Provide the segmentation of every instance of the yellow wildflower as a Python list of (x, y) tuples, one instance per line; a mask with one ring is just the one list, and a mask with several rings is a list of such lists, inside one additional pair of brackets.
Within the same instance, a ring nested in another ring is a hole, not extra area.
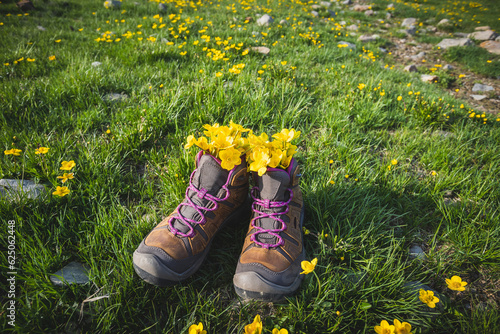
[(438, 303), (440, 299), (434, 296), (434, 292), (430, 290), (427, 291), (423, 289), (420, 289), (419, 292), (419, 299), (424, 303), (431, 308), (435, 308), (437, 302)]
[(46, 147), (39, 147), (39, 148), (35, 150), (35, 154), (44, 154), (48, 153), (48, 152), (50, 148)]
[(58, 186), (57, 185), (56, 191), (51, 194), (62, 197), (70, 193), (70, 191), (67, 187), (63, 186), (62, 187)]
[(189, 327), (188, 334), (206, 334), (207, 332), (207, 331), (203, 329), (203, 325), (200, 321), (198, 324), (199, 325), (194, 324)]
[(219, 157), (221, 160), (221, 167), (227, 170), (231, 170), (237, 165), (241, 163), (240, 153), (241, 152), (236, 149), (232, 147), (229, 148), (224, 150), (219, 151)]
[(244, 329), (245, 332), (243, 333), (248, 334), (261, 334), (262, 332), (262, 327), (263, 327), (260, 315), (256, 315), (254, 319), (253, 323), (246, 325)]
[(366, 85), (362, 83), (361, 83), (356, 87), (360, 90), (361, 90), (366, 87)]
[(393, 159), (392, 161), (391, 159), (391, 164), (393, 165), (397, 165), (398, 164), (398, 160), (397, 159)]
[(460, 277), (455, 275), (450, 279), (446, 279), (446, 283), (447, 283), (449, 289), (457, 291), (463, 291), (465, 290), (465, 286), (469, 283), (462, 281), (462, 279)]
[(395, 319), (394, 320), (394, 325), (395, 333), (398, 334), (412, 334), (411, 331), (411, 326), (409, 323), (405, 322), (401, 323), (399, 320)]
[(75, 162), (72, 160), (70, 161), (63, 161), (61, 164), (60, 170), (68, 170), (68, 171), (72, 169), (72, 168), (76, 166)]
[(375, 326), (374, 329), (377, 334), (394, 334), (395, 325), (389, 325), (389, 324), (386, 320), (382, 320), (380, 326)]
[(304, 271), (299, 274), (308, 274), (314, 271), (315, 267), (317, 264), (317, 258), (314, 258), (311, 262), (307, 261), (302, 261), (301, 263), (301, 267), (303, 270)]
[(54, 55), (50, 56), (49, 55), (49, 60), (52, 61), (56, 59), (56, 56)]
[(285, 329), (279, 329), (275, 328), (272, 330), (272, 334), (288, 334), (288, 331)]
[(5, 150), (4, 153), (6, 155), (10, 155), (19, 156), (22, 151), (23, 150), (18, 149), (14, 149), (14, 148), (10, 150)]
[(74, 179), (73, 173), (64, 173), (63, 176), (57, 176), (58, 179), (62, 179), (62, 183), (64, 183), (68, 180), (70, 179)]

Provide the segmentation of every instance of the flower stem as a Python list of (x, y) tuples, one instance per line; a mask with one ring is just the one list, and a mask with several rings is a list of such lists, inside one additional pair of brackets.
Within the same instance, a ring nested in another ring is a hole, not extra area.
[(316, 301), (317, 303), (320, 297), (321, 291), (321, 282), (318, 275), (317, 275), (315, 271), (313, 271), (313, 273), (315, 276), (317, 280), (318, 284), (318, 293), (316, 299)]

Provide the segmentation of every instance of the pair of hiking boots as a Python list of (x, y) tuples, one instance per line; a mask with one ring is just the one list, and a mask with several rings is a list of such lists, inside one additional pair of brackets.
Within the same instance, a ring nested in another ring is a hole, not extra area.
[(255, 185), (250, 192), (252, 200), (248, 197), (249, 181), (249, 173), (244, 159), (230, 171), (223, 169), (219, 160), (211, 155), (200, 151), (196, 158), (196, 168), (191, 175), (183, 202), (166, 218), (157, 225), (143, 240), (133, 255), (134, 268), (138, 275), (148, 283), (159, 286), (168, 286), (186, 279), (197, 271), (206, 257), (215, 234), (226, 224), (249, 219), (251, 210), (252, 217), (233, 279), (236, 293), (243, 299), (254, 299), (268, 301), (278, 301), (294, 293), (299, 287), (304, 275), (300, 275), (301, 262), (305, 260), (302, 233), (304, 214), (303, 200), (299, 185), (299, 170), (296, 160), (292, 159), (289, 166), (286, 170), (268, 167), (264, 175), (253, 174)]

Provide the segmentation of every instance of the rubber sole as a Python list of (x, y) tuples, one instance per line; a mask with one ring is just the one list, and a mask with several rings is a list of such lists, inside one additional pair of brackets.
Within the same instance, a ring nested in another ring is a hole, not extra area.
[(172, 270), (155, 255), (147, 253), (141, 253), (136, 250), (133, 254), (133, 265), (136, 272), (143, 280), (150, 284), (162, 287), (174, 285), (192, 276), (200, 267), (207, 256), (213, 240), (216, 234), (229, 223), (244, 219), (248, 220), (251, 213), (251, 202), (248, 197), (247, 200), (227, 218), (226, 218), (212, 238), (198, 260), (187, 270), (185, 272), (179, 273)]

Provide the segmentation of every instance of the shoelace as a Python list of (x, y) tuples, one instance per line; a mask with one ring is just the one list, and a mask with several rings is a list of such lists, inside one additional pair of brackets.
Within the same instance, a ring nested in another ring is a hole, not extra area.
[[(222, 186), (226, 194), (224, 198), (219, 198), (208, 193), (205, 188), (198, 189), (193, 185), (192, 180), (197, 169), (195, 169), (190, 176), (189, 185), (186, 190), (185, 197), (188, 203), (181, 202), (177, 208), (177, 215), (170, 218), (168, 222), (169, 224), (170, 230), (174, 235), (178, 235), (182, 237), (194, 237), (195, 234), (193, 226), (198, 223), (202, 225), (206, 223), (206, 219), (202, 210), (209, 211), (213, 211), (217, 209), (220, 204), (217, 203), (228, 199), (230, 194), (227, 187), (227, 183)], [(198, 221), (189, 218), (182, 215), (180, 210), (182, 206), (189, 206), (195, 209), (202, 219)], [(190, 190), (196, 193), (192, 196), (197, 196), (201, 199), (206, 199), (214, 204), (212, 208), (200, 206), (192, 201), (189, 195)], [(173, 226), (174, 219), (189, 227), (189, 232), (184, 234)]]
[[(288, 205), (293, 197), (293, 193), (292, 189), (287, 189), (290, 193), (289, 199), (285, 202), (277, 201), (263, 200), (257, 197), (258, 187), (254, 187), (251, 191), (251, 195), (254, 201), (252, 204), (252, 210), (258, 214), (251, 222), (251, 226), (258, 230), (251, 235), (251, 241), (260, 246), (267, 249), (269, 248), (278, 247), (284, 244), (282, 237), (278, 233), (285, 231), (287, 228), (287, 224), (278, 216), (288, 213), (289, 209)], [(255, 221), (264, 218), (271, 218), (281, 223), (281, 228), (277, 229), (265, 229), (259, 226), (255, 226)], [(275, 236), (278, 240), (278, 242), (274, 244), (269, 244), (260, 242), (256, 240), (256, 235), (266, 233)], [(259, 206), (266, 209), (274, 208), (285, 207), (285, 210), (281, 212), (271, 213), (264, 212), (259, 210), (258, 207)]]

